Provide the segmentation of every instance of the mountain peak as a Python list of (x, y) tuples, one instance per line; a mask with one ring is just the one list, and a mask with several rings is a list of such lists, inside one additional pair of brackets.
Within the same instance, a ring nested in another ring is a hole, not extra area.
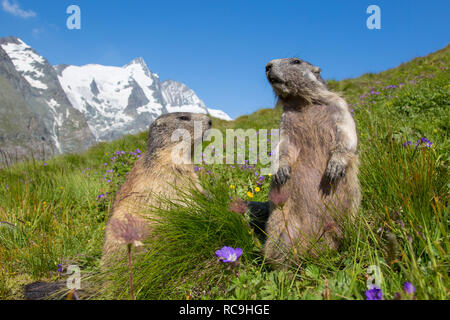
[(139, 69), (143, 70), (147, 77), (152, 78), (158, 78), (159, 80), (159, 76), (156, 74), (152, 73), (152, 72), (148, 67), (144, 59), (145, 58), (139, 57), (134, 59), (133, 60), (122, 68), (127, 69)]
[(3, 44), (7, 44), (11, 43), (19, 45), (26, 45), (20, 38), (13, 36), (7, 36), (9, 37), (1, 38), (0, 39), (0, 45)]
[(145, 58), (140, 57), (133, 59), (131, 62), (124, 66), (124, 68), (126, 68), (133, 65), (140, 65), (145, 68), (148, 69), (148, 67), (144, 59)]

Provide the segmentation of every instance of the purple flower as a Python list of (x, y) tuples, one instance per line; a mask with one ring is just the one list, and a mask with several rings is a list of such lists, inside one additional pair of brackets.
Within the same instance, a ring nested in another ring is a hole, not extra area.
[(58, 269), (58, 272), (61, 273), (62, 273), (62, 265), (60, 264), (57, 265)]
[(259, 179), (261, 181), (265, 181), (265, 177), (264, 176), (260, 176)]
[(101, 199), (105, 197), (105, 194), (101, 194), (96, 198)]
[(432, 148), (433, 144), (432, 142), (425, 137), (418, 139), (415, 144), (416, 148), (417, 147), (420, 145), (425, 143), (425, 146), (428, 148)]
[(382, 300), (382, 298), (383, 294), (381, 289), (374, 285), (371, 285), (369, 291), (368, 289), (365, 293), (366, 296), (366, 300)]
[(243, 252), (244, 251), (240, 248), (235, 249), (231, 247), (224, 246), (221, 250), (217, 250), (215, 253), (218, 258), (219, 256), (219, 260), (224, 263), (232, 263), (238, 261)]
[(9, 190), (9, 185), (7, 183), (5, 188), (7, 189), (5, 190)]
[(48, 166), (48, 164), (46, 163), (42, 164), (45, 166)]
[(405, 282), (403, 287), (404, 291), (408, 294), (414, 294), (415, 292), (415, 287), (411, 284), (413, 283), (407, 282)]
[(140, 149), (138, 147), (138, 150), (137, 148), (135, 152), (139, 154), (142, 153)]

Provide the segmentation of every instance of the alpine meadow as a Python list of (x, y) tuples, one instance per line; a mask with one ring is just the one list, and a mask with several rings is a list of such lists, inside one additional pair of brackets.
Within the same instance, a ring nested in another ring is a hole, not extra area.
[[(13, 163), (4, 155), (0, 176), (0, 299), (24, 299), (24, 285), (36, 282), (65, 283), (69, 266), (76, 265), (81, 269), (81, 289), (78, 293), (81, 299), (129, 299), (132, 295), (137, 299), (229, 299), (248, 300), (271, 299), (323, 299), (327, 300), (368, 299), (379, 293), (368, 291), (368, 283), (375, 279), (384, 300), (449, 299), (449, 177), (450, 69), (450, 46), (378, 74), (365, 74), (358, 78), (327, 82), (328, 88), (346, 98), (356, 122), (359, 141), (360, 171), (362, 202), (354, 222), (344, 224), (342, 248), (309, 255), (292, 254), (292, 266), (281, 270), (270, 268), (261, 253), (265, 239), (263, 231), (245, 205), (246, 201), (267, 202), (271, 176), (261, 175), (261, 165), (244, 164), (236, 165), (200, 165), (194, 168), (201, 180), (202, 192), (190, 185), (176, 189), (182, 204), (161, 197), (162, 207), (148, 207), (160, 222), (143, 244), (147, 249), (145, 254), (130, 256), (124, 255), (115, 268), (102, 269), (100, 265), (105, 228), (115, 195), (136, 161), (146, 150), (148, 131), (109, 142), (98, 143), (84, 153), (61, 155), (48, 159)], [(228, 129), (276, 129), (280, 127), (281, 108), (275, 107), (227, 121), (213, 118), (213, 127), (224, 132)], [(217, 251), (225, 246), (242, 249), (229, 264), (218, 257)]]

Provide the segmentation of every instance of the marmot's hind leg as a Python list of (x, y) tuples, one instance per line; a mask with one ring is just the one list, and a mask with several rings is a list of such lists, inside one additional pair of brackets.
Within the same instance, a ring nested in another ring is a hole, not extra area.
[(270, 214), (270, 218), (267, 222), (267, 231), (266, 229), (267, 236), (264, 247), (264, 255), (268, 263), (281, 266), (290, 264), (288, 262), (291, 257), (293, 248), (290, 242), (290, 237), (286, 228), (282, 212), (278, 209), (276, 209)]

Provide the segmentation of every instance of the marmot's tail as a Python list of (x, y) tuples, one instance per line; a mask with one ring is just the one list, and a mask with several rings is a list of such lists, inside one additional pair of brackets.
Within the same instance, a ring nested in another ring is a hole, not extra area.
[(66, 283), (62, 282), (47, 283), (45, 282), (36, 282), (24, 286), (24, 292), (26, 300), (44, 300), (48, 299), (67, 300), (78, 300), (78, 295), (72, 291), (67, 293), (66, 287)]

